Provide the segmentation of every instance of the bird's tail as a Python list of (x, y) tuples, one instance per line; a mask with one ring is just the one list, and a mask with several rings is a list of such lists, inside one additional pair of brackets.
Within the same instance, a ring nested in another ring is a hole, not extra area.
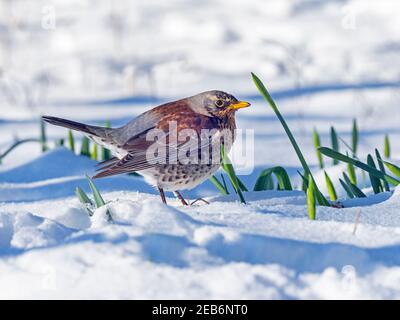
[(42, 118), (44, 121), (54, 125), (60, 126), (74, 130), (83, 132), (90, 135), (99, 136), (103, 136), (106, 131), (110, 129), (94, 126), (88, 125), (81, 123), (65, 119), (55, 117), (47, 116), (43, 116)]

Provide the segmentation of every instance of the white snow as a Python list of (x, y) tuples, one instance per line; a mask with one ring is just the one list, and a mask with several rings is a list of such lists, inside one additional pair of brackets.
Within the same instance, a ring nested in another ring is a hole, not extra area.
[[(111, 1), (0, 1), (0, 154), (16, 138), (37, 138), (39, 131), (37, 120), (42, 113), (100, 125), (109, 119), (113, 127), (120, 125), (154, 105), (209, 89), (222, 89), (252, 103), (252, 107), (238, 112), (237, 125), (243, 129), (254, 129), (254, 170), (240, 177), (251, 189), (260, 170), (277, 165), (285, 166), (298, 189), (300, 182), (297, 172), (301, 167), (281, 126), (270, 109), (257, 93), (248, 73), (255, 71), (269, 88), (312, 168), (321, 190), (326, 193), (323, 171), (318, 171), (311, 135), (313, 127), (318, 127), (323, 145), (329, 145), (329, 129), (333, 124), (340, 136), (349, 143), (352, 119), (357, 118), (360, 131), (359, 155), (362, 160), (377, 147), (382, 150), (384, 133), (391, 135), (393, 163), (400, 158), (399, 70), (400, 8), (398, 1), (308, 1), (304, 0), (238, 1), (211, 0), (198, 3), (178, 1), (127, 1), (116, 4)], [(305, 197), (302, 191), (270, 191), (245, 193), (248, 204), (240, 204), (235, 195), (221, 196), (209, 181), (183, 195), (187, 198), (205, 197), (210, 203), (184, 207), (170, 195), (168, 207), (162, 204), (155, 190), (138, 177), (120, 176), (94, 181), (108, 204), (90, 217), (73, 193), (77, 186), (90, 193), (85, 176), (93, 174), (95, 161), (73, 154), (65, 148), (54, 148), (42, 155), (38, 144), (31, 143), (14, 150), (0, 165), (0, 298), (118, 298), (301, 299), (400, 298), (400, 188), (373, 196), (367, 179), (363, 187), (369, 198), (348, 200), (337, 182), (345, 166), (332, 166), (326, 157), (327, 170), (337, 189), (343, 209), (317, 207), (317, 221), (308, 220)], [(56, 13), (56, 28), (47, 30), (42, 27), (45, 15), (52, 10)], [(66, 136), (65, 129), (47, 126), (50, 142)], [(113, 222), (108, 221), (107, 210), (112, 214)]]

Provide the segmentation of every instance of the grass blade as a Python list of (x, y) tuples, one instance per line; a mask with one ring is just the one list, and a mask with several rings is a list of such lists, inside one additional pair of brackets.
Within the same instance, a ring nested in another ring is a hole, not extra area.
[(222, 167), (225, 171), (226, 172), (235, 191), (238, 195), (242, 203), (246, 203), (245, 199), (243, 195), (241, 187), (236, 174), (230, 160), (226, 154), (224, 148), (223, 144), (221, 147)]
[(300, 171), (297, 171), (297, 172), (300, 176), (302, 180), (302, 191), (306, 192), (305, 193), (307, 192), (308, 184), (308, 179), (303, 175), (302, 174)]
[(348, 163), (347, 166), (347, 168), (350, 180), (353, 184), (357, 185), (357, 178), (355, 170), (354, 165), (350, 163)]
[(44, 152), (48, 150), (47, 141), (46, 130), (46, 126), (45, 122), (44, 122), (41, 117), (40, 124), (40, 140), (42, 152)]
[[(339, 146), (338, 137), (336, 131), (333, 126), (331, 126), (330, 131), (331, 141), (331, 145), (333, 150), (339, 152)], [(337, 165), (339, 162), (338, 160), (334, 158), (333, 161), (333, 165)]]
[[(380, 171), (384, 174), (386, 174), (386, 172), (384, 164), (380, 154), (378, 150), (379, 149), (375, 149), (375, 153)], [(382, 180), (384, 189), (386, 191), (390, 191), (390, 188), (388, 182), (386, 180)]]
[(336, 201), (337, 199), (337, 194), (333, 184), (329, 176), (325, 170), (324, 172), (326, 184), (330, 198), (332, 201)]
[(98, 160), (98, 148), (96, 143), (93, 143), (92, 146), (91, 158), (94, 160)]
[(349, 186), (341, 179), (339, 179), (339, 181), (343, 188), (346, 192), (347, 196), (350, 198), (354, 198), (354, 196)]
[(227, 193), (229, 194), (227, 185), (223, 174), (221, 172), (221, 178), (223, 186)]
[[(309, 177), (310, 176), (314, 179), (312, 175), (308, 165), (299, 147), (286, 122), (281, 114), (272, 98), (262, 82), (254, 73), (251, 73), (253, 81), (263, 97), (269, 104), (272, 109), (275, 113), (282, 125), (296, 153), (303, 168), (305, 176)], [(322, 194), (315, 184), (315, 190), (318, 202), (320, 205), (329, 206), (329, 203)]]
[(316, 214), (316, 209), (315, 190), (315, 186), (316, 186), (312, 176), (310, 174), (308, 178), (309, 184), (307, 190), (307, 203), (309, 218), (311, 220), (315, 220)]
[(376, 177), (385, 180), (390, 183), (396, 186), (400, 184), (400, 181), (393, 177), (383, 173), (380, 171), (358, 160), (351, 158), (333, 150), (329, 148), (325, 147), (321, 147), (320, 149), (321, 153), (329, 157), (334, 158), (340, 161), (347, 163), (351, 163), (355, 166), (372, 174)]
[(353, 119), (352, 134), (352, 147), (353, 157), (356, 156), (357, 151), (358, 143), (359, 136), (357, 123), (356, 119)]
[(385, 158), (390, 158), (391, 153), (390, 142), (388, 134), (386, 134), (384, 140), (384, 154)]
[(87, 195), (81, 188), (77, 187), (75, 190), (75, 193), (79, 200), (85, 207), (90, 217), (91, 216), (93, 215), (93, 212), (90, 207), (93, 206), (93, 202), (91, 200)]
[(62, 138), (58, 139), (56, 142), (56, 146), (64, 146), (64, 139)]
[(76, 194), (78, 198), (82, 204), (86, 204), (93, 205), (93, 203), (92, 201), (83, 190), (79, 187), (77, 187), (75, 191)]
[(383, 161), (387, 168), (394, 174), (398, 177), (400, 178), (400, 168), (392, 163), (385, 161)]
[(316, 128), (314, 128), (313, 133), (313, 141), (317, 156), (319, 164), (319, 166), (322, 170), (324, 167), (323, 158), (321, 153), (320, 152), (318, 148), (321, 147), (320, 136)]
[[(253, 189), (255, 191), (269, 190), (273, 189), (273, 185), (272, 174), (274, 174), (278, 182), (278, 186), (279, 190), (293, 190), (291, 182), (286, 170), (282, 167), (277, 166), (272, 168), (266, 169), (261, 172), (257, 179)], [(270, 187), (272, 183), (272, 188)]]
[(68, 146), (70, 150), (74, 153), (75, 153), (75, 142), (73, 134), (71, 130), (68, 130)]
[[(110, 150), (107, 149), (103, 147), (101, 148), (102, 160), (104, 161), (109, 160), (111, 158), (111, 154)], [(110, 122), (111, 121), (107, 120), (104, 127), (106, 128), (110, 128)]]
[(349, 177), (348, 177), (346, 173), (343, 173), (343, 178), (344, 176), (345, 181), (349, 187), (354, 196), (358, 198), (363, 198), (367, 196), (356, 186), (356, 185), (351, 182)]
[(90, 141), (85, 135), (82, 140), (81, 147), (81, 149), (80, 154), (84, 156), (91, 157), (90, 150)]
[(228, 195), (229, 194), (227, 189), (225, 184), (225, 186), (224, 186), (213, 174), (213, 176), (209, 178), (210, 182), (224, 195)]
[(97, 188), (94, 184), (90, 177), (88, 176), (85, 177), (89, 180), (88, 181), (89, 185), (91, 190), (92, 190), (94, 201), (97, 209), (105, 205), (105, 202)]
[[(382, 187), (380, 181), (380, 180), (370, 173), (369, 174), (371, 185), (371, 186), (375, 194), (377, 194), (381, 192), (382, 191)], [(376, 169), (376, 166), (374, 161), (371, 155), (369, 154), (368, 153), (367, 160), (367, 164), (372, 167)]]

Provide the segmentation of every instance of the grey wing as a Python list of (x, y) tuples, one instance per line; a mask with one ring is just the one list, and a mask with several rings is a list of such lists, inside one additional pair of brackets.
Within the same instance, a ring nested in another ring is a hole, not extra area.
[[(138, 136), (134, 139), (129, 141), (125, 146), (128, 152), (128, 154), (120, 160), (116, 158), (110, 160), (97, 170), (101, 171), (93, 177), (94, 179), (109, 176), (143, 170), (151, 168), (163, 163), (168, 163), (173, 159), (183, 160), (180, 157), (182, 151), (191, 150), (196, 150), (196, 157), (199, 154), (205, 154), (215, 158), (210, 158), (214, 163), (220, 162), (220, 147), (219, 143), (213, 144), (220, 139), (220, 134), (218, 131), (212, 138), (211, 140), (202, 140), (200, 141), (192, 140), (171, 145), (170, 143), (166, 154), (162, 154), (159, 158), (151, 158), (151, 162), (147, 157), (147, 151), (149, 146), (155, 142), (151, 141), (147, 141), (144, 134)], [(210, 145), (213, 145), (211, 152), (210, 150)], [(217, 152), (217, 154), (212, 154), (213, 152)]]
[(153, 112), (153, 109), (140, 115), (123, 126), (114, 130), (113, 135), (114, 140), (121, 145), (125, 144), (130, 140), (134, 139), (134, 138), (143, 134), (154, 128), (162, 117), (159, 113)]

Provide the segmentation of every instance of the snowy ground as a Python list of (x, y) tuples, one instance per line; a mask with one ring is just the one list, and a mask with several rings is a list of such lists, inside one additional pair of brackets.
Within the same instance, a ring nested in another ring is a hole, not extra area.
[[(362, 157), (377, 147), (382, 149), (384, 133), (391, 134), (393, 160), (400, 159), (400, 147), (394, 143), (400, 139), (400, 74), (399, 70), (400, 30), (398, 1), (218, 1), (203, 1), (201, 5), (176, 0), (161, 5), (159, 1), (129, 1), (117, 6), (111, 1), (20, 1), (0, 3), (0, 152), (10, 145), (16, 134), (19, 138), (38, 137), (38, 114), (49, 114), (97, 124), (110, 119), (113, 126), (122, 124), (155, 104), (211, 89), (223, 89), (254, 105), (238, 113), (238, 128), (254, 130), (254, 170), (241, 178), (250, 187), (261, 170), (278, 164), (285, 167), (298, 185), (297, 172), (300, 165), (278, 121), (258, 95), (248, 74), (253, 70), (266, 82), (313, 169), (323, 191), (324, 186), (312, 145), (311, 133), (314, 126), (321, 132), (323, 145), (329, 144), (329, 126), (334, 125), (340, 136), (349, 141), (352, 118), (356, 117), (361, 131), (359, 152)], [(285, 192), (272, 191), (246, 193), (247, 205), (241, 205), (234, 196), (221, 197), (209, 182), (183, 194), (188, 198), (207, 197), (212, 204), (186, 208), (171, 197), (168, 206), (162, 205), (155, 191), (138, 177), (122, 176), (96, 181), (115, 222), (107, 222), (105, 209), (98, 209), (91, 219), (73, 194), (76, 185), (88, 190), (84, 175), (93, 173), (94, 161), (61, 148), (42, 154), (37, 144), (27, 144), (15, 151), (0, 164), (0, 298), (254, 298), (259, 299), (400, 298), (400, 189), (360, 200), (344, 200), (345, 209), (318, 208), (317, 221), (308, 221), (304, 195), (301, 191)], [(43, 28), (41, 18), (53, 9), (56, 13), (56, 30)], [(65, 129), (48, 127), (51, 140), (66, 136)], [(336, 184), (343, 166), (327, 169)], [(361, 219), (354, 233), (357, 216)]]

